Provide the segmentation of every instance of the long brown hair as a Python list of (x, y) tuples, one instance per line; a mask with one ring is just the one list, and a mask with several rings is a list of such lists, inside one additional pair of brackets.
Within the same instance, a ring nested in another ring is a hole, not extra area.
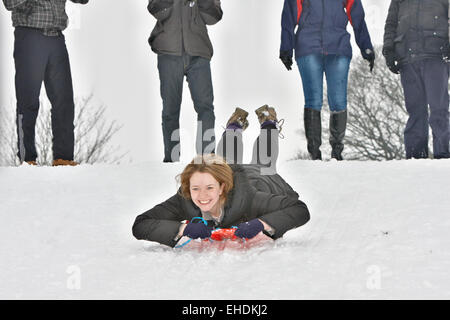
[(190, 192), (190, 179), (193, 174), (197, 172), (208, 173), (212, 175), (216, 181), (218, 181), (220, 186), (224, 185), (223, 191), (220, 197), (221, 204), (225, 203), (228, 193), (233, 189), (233, 172), (230, 166), (225, 161), (223, 158), (214, 154), (197, 155), (185, 168), (182, 173), (176, 177), (180, 184), (180, 194), (186, 199), (191, 199)]

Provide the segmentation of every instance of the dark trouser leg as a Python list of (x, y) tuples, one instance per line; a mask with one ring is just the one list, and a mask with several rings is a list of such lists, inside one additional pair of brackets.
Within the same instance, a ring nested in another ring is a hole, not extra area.
[(180, 145), (179, 126), (180, 108), (182, 99), (182, 95), (184, 74), (184, 67), (183, 58), (181, 57), (169, 55), (158, 55), (158, 66), (160, 81), (160, 91), (163, 102), (162, 121), (162, 126), (164, 145), (164, 162), (179, 161), (180, 153)]
[(276, 163), (278, 158), (279, 152), (279, 132), (275, 125), (270, 125), (266, 126), (262, 126), (260, 134), (257, 138), (254, 143), (251, 164), (258, 164), (264, 166), (264, 168), (261, 168), (261, 174), (271, 175), (276, 173)]
[(406, 154), (406, 159), (415, 158), (428, 158), (428, 111), (425, 88), (421, 74), (420, 64), (416, 62), (402, 66), (401, 71), (401, 81), (404, 91), (406, 108), (409, 116), (404, 133), (404, 138)]
[(197, 129), (196, 150), (197, 154), (207, 154), (215, 152), (215, 134), (214, 130), (215, 120), (213, 101), (213, 90), (211, 73), (209, 60), (201, 57), (195, 57), (185, 56), (185, 59), (189, 62), (186, 71), (187, 78), (192, 98), (194, 104), (194, 108), (197, 113)]
[(423, 76), (426, 92), (427, 102), (430, 107), (430, 112), (429, 123), (432, 129), (433, 143), (433, 152), (434, 158), (450, 158), (449, 147), (449, 96), (448, 91), (449, 65), (439, 58), (435, 59), (428, 59), (423, 61)]
[(48, 39), (51, 49), (44, 80), (46, 91), (52, 106), (51, 114), (52, 118), (53, 144), (53, 159), (73, 160), (74, 154), (74, 102), (72, 80), (68, 53), (66, 48), (64, 36), (62, 35), (57, 37), (53, 37)]
[(38, 31), (24, 28), (16, 28), (15, 33), (14, 53), (15, 67), (16, 69), (15, 82), (17, 105), (17, 122), (18, 144), (18, 155), (21, 161), (35, 161), (37, 157), (35, 142), (35, 126), (40, 104), (39, 99), (40, 91), (45, 72), (48, 56), (49, 49), (46, 37)]
[(218, 144), (217, 149), (217, 154), (226, 160), (228, 164), (243, 164), (243, 151), (242, 132), (244, 131), (240, 128), (236, 127), (230, 127), (226, 129), (222, 135), (221, 139)]

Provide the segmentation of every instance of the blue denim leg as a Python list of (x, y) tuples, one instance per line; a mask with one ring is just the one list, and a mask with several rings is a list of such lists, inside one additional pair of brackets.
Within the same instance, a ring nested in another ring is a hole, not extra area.
[(301, 75), (305, 100), (305, 108), (310, 108), (320, 111), (323, 103), (323, 76), (325, 72), (327, 83), (327, 96), (331, 112), (337, 112), (346, 110), (347, 106), (347, 89), (349, 69), (350, 62), (350, 58), (346, 56), (313, 54), (308, 56), (300, 57), (297, 61), (298, 67)]
[(351, 59), (349, 57), (340, 55), (327, 55), (324, 59), (324, 68), (326, 77), (327, 85), (327, 96), (330, 109), (333, 112), (338, 112), (343, 111), (347, 109), (347, 89), (349, 69)]
[(314, 109), (320, 111), (322, 107), (323, 101), (323, 82), (324, 64), (323, 55), (317, 54), (313, 54), (298, 58), (297, 61), (298, 68), (301, 76), (305, 101), (305, 108), (309, 108)]

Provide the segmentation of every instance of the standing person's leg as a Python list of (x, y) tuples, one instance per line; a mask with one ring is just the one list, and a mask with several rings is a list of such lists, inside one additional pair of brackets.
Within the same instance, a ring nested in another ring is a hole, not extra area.
[(51, 115), (52, 120), (53, 142), (53, 157), (56, 161), (58, 159), (71, 161), (74, 157), (74, 98), (71, 72), (68, 53), (66, 48), (64, 35), (54, 37), (49, 37), (48, 41), (50, 45), (50, 52), (48, 64), (46, 69), (44, 82), (47, 94), (52, 106)]
[(323, 102), (323, 74), (324, 72), (323, 55), (314, 54), (298, 58), (297, 63), (302, 80), (305, 101), (304, 110), (304, 120), (305, 134), (307, 141), (307, 148), (312, 160), (322, 160), (321, 155), (320, 146), (322, 142), (321, 139), (321, 110)]
[(349, 57), (336, 55), (330, 55), (325, 58), (325, 71), (327, 83), (327, 96), (330, 108), (330, 117), (329, 124), (330, 134), (329, 141), (332, 148), (331, 157), (338, 160), (343, 160), (342, 153), (344, 146), (343, 142), (345, 135), (347, 120), (347, 91), (349, 68), (351, 59)]
[(428, 158), (428, 108), (425, 88), (418, 62), (403, 65), (400, 71), (402, 84), (404, 92), (406, 109), (409, 115), (404, 132), (404, 137), (406, 156), (407, 159), (416, 158)]
[(194, 104), (194, 108), (197, 113), (197, 129), (196, 150), (197, 154), (206, 154), (215, 152), (215, 131), (214, 133), (215, 119), (213, 102), (214, 98), (210, 65), (210, 61), (202, 57), (192, 57), (186, 56), (186, 60), (189, 61), (186, 73), (192, 99)]
[(230, 118), (227, 123), (226, 128), (222, 135), (217, 147), (217, 154), (223, 158), (229, 164), (243, 164), (243, 148), (242, 133), (248, 126), (247, 115), (248, 117), (248, 112), (240, 108), (236, 108), (236, 109)]
[(17, 113), (18, 155), (21, 162), (26, 161), (36, 161), (37, 155), (35, 144), (35, 126), (40, 104), (39, 97), (48, 57), (48, 51), (46, 38), (40, 31), (27, 28), (17, 27), (14, 33), (15, 37), (14, 48), (14, 56), (16, 73), (15, 78), (15, 82), (17, 105)]
[(282, 128), (278, 128), (278, 121), (276, 111), (271, 107), (265, 105), (255, 110), (260, 123), (261, 129), (260, 133), (254, 143), (251, 163), (261, 165), (265, 167), (261, 169), (261, 174), (276, 174), (276, 164), (279, 152), (279, 132)]
[(448, 91), (449, 69), (449, 64), (438, 58), (436, 59), (428, 59), (423, 61), (423, 76), (426, 92), (427, 102), (430, 107), (430, 112), (429, 123), (432, 129), (433, 143), (433, 152), (434, 158), (450, 158), (449, 145), (449, 96)]
[(182, 56), (162, 55), (158, 55), (158, 66), (160, 81), (160, 91), (163, 103), (162, 118), (162, 126), (164, 145), (164, 162), (170, 162), (179, 161), (180, 153), (180, 148), (179, 121), (182, 96), (184, 73), (184, 65)]

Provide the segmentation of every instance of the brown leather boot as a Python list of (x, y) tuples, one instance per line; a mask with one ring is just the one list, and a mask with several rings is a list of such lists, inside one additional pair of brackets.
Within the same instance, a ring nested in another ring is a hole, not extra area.
[(52, 165), (55, 166), (74, 166), (78, 165), (78, 163), (72, 160), (55, 159)]
[(249, 125), (248, 119), (247, 121), (248, 112), (242, 109), (237, 107), (234, 112), (231, 116), (226, 125), (227, 129), (230, 125), (236, 124), (242, 128), (244, 131)]
[(281, 134), (282, 126), (284, 123), (284, 119), (278, 120), (277, 118), (277, 114), (274, 108), (267, 105), (264, 105), (259, 108), (255, 110), (255, 112), (262, 128), (267, 125), (267, 126), (271, 126), (274, 125), (276, 129), (278, 129), (281, 138), (283, 138), (283, 135)]
[(28, 165), (37, 166), (37, 162), (35, 161), (26, 161), (26, 162)]
[(264, 105), (259, 108), (255, 110), (255, 112), (258, 117), (260, 124), (262, 124), (267, 121), (274, 121), (276, 124), (278, 121), (276, 112), (274, 108), (267, 105)]

